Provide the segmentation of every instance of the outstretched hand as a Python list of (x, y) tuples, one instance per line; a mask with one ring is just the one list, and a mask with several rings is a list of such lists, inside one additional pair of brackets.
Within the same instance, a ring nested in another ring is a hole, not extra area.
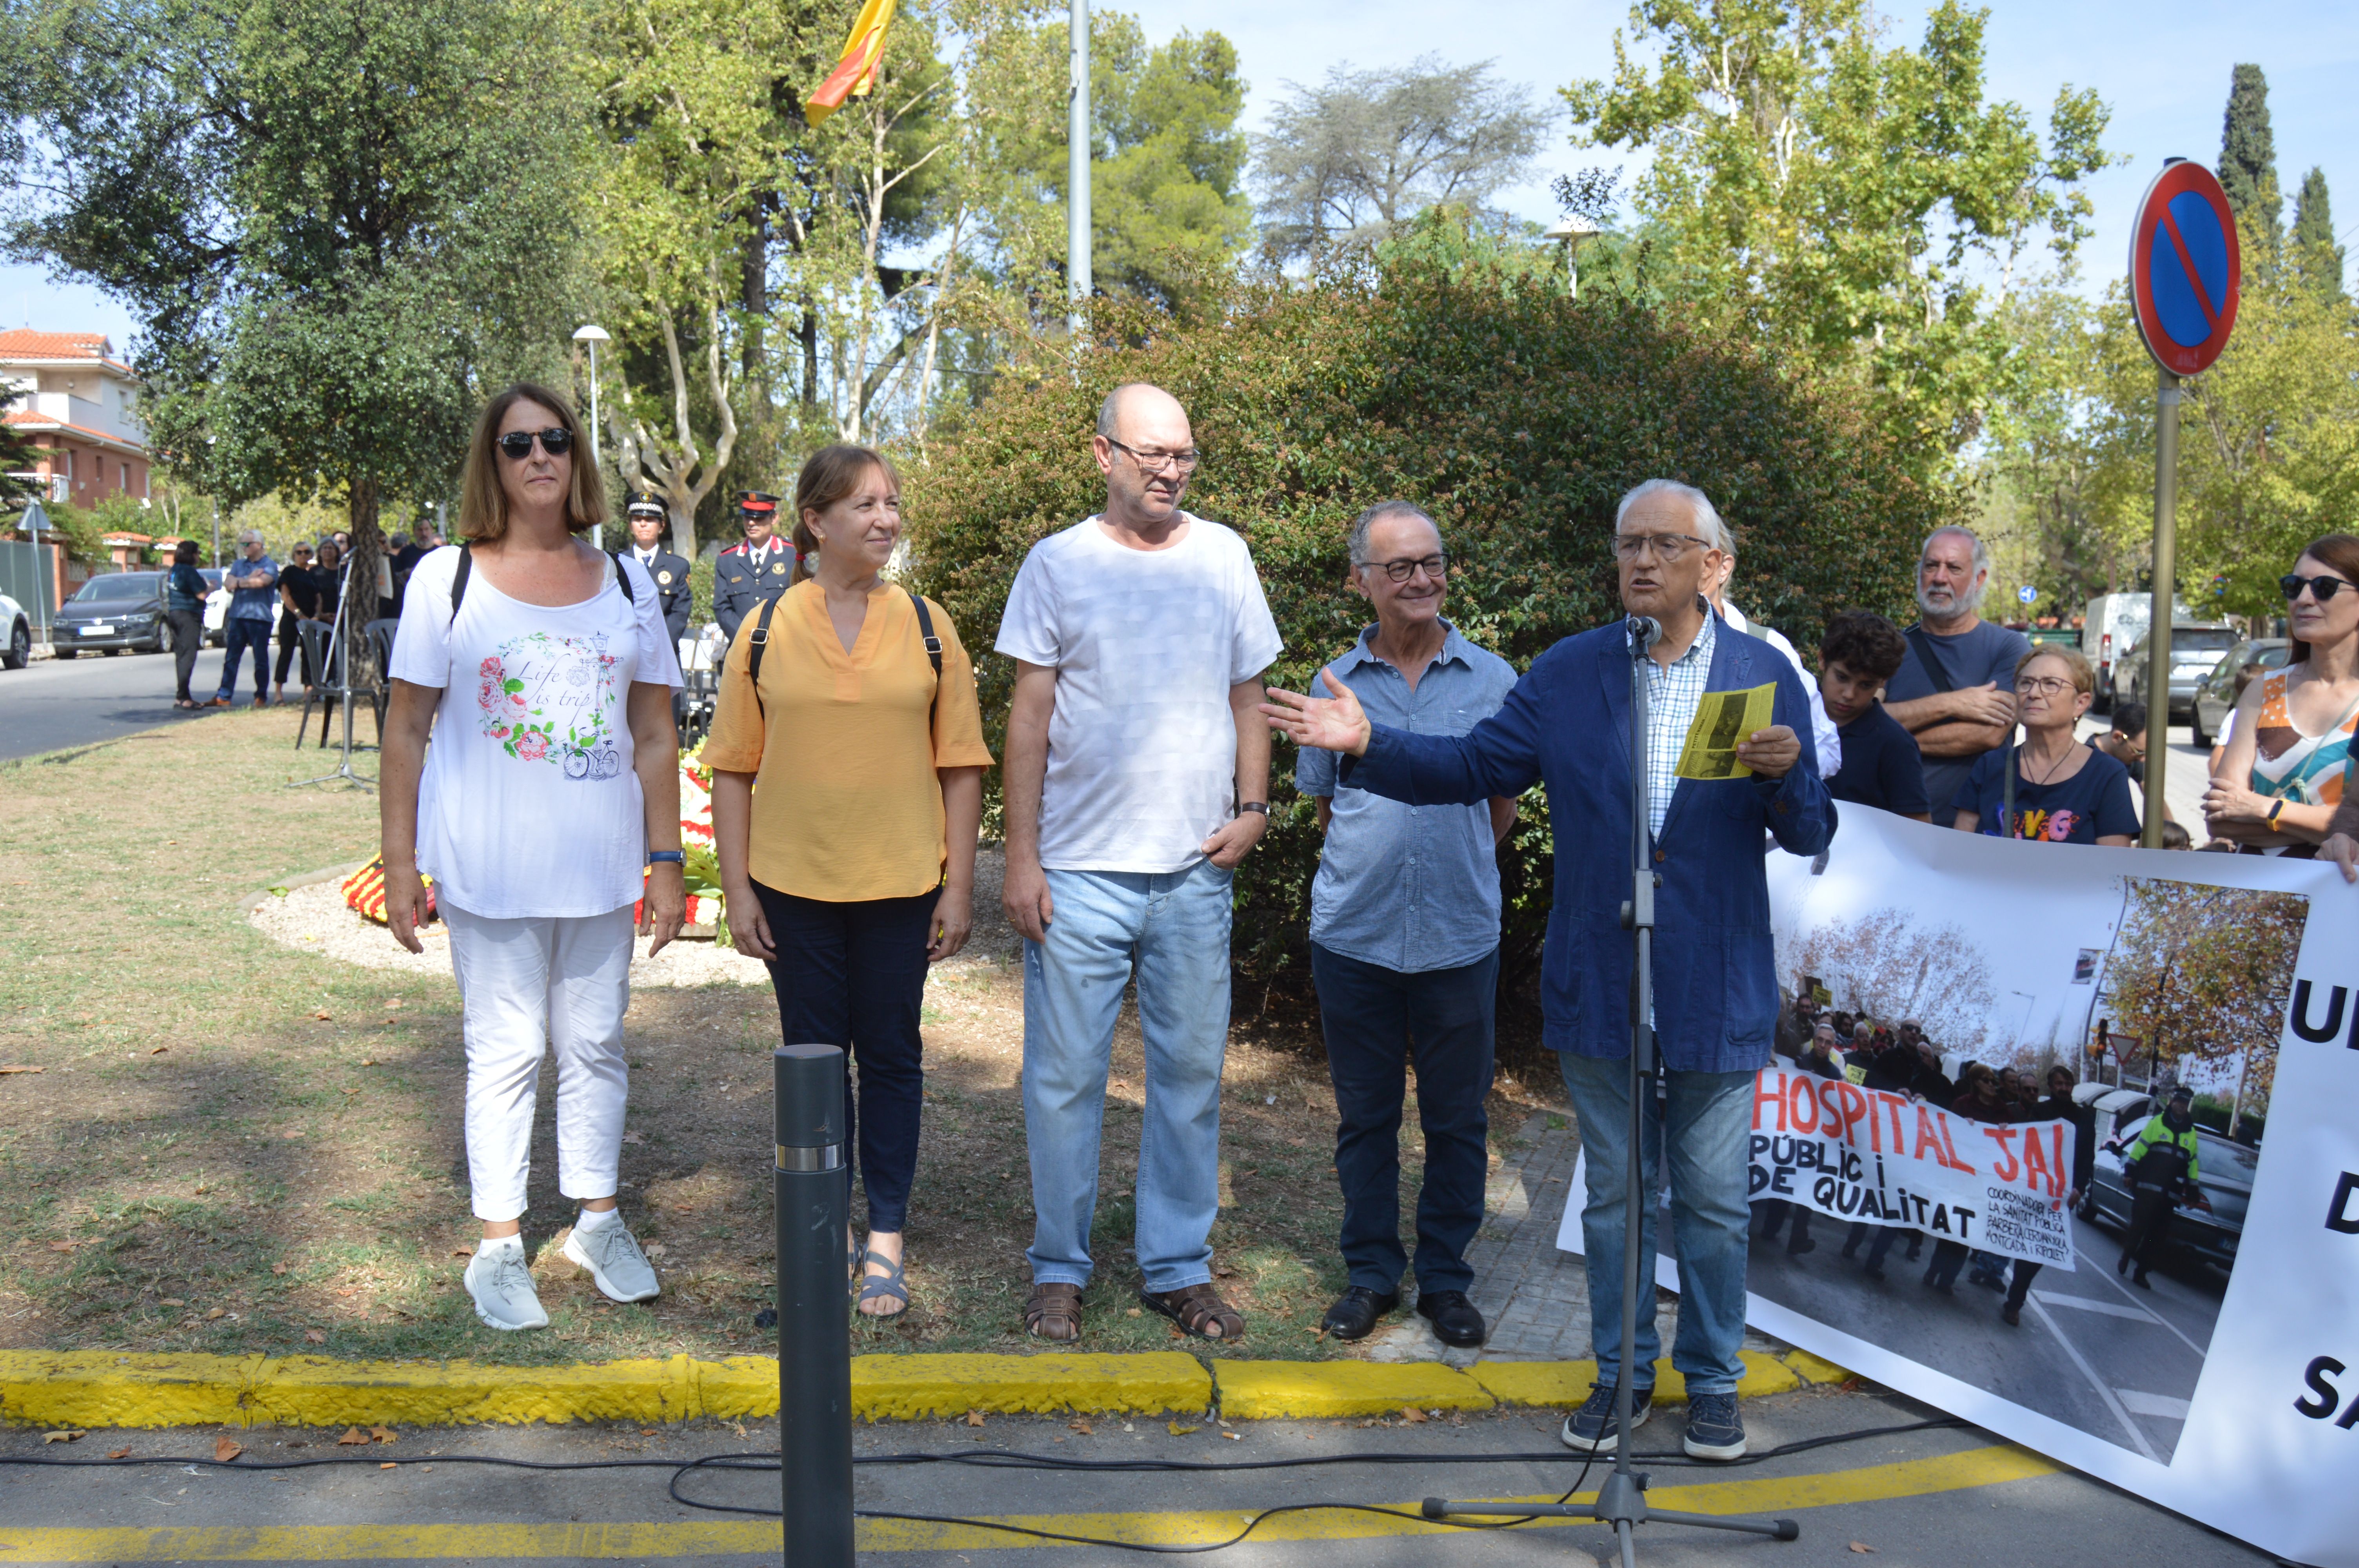
[(1325, 700), (1273, 687), (1267, 690), (1260, 710), (1275, 729), (1291, 738), (1299, 745), (1358, 756), (1364, 755), (1372, 734), (1372, 726), (1354, 694), (1330, 671), (1321, 670), (1321, 679), (1332, 697)]

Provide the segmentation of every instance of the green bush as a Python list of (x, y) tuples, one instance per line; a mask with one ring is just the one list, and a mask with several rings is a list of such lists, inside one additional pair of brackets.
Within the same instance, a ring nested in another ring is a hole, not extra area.
[[(1735, 602), (1809, 647), (1829, 612), (1859, 606), (1896, 613), (1908, 604), (1914, 549), (1926, 531), (1960, 514), (1956, 496), (1925, 490), (1846, 395), (1785, 376), (1752, 347), (1608, 299), (1574, 303), (1530, 267), (1501, 266), (1430, 241), (1361, 276), (1234, 287), (1201, 310), (1175, 318), (1135, 303), (1101, 304), (1092, 351), (1006, 373), (986, 402), (906, 476), (912, 579), (950, 610), (976, 661), (994, 752), (1000, 751), (1013, 665), (989, 650), (1015, 574), (1033, 542), (1098, 510), (1103, 485), (1086, 447), (1099, 401), (1116, 384), (1145, 379), (1170, 390), (1189, 409), (1204, 461), (1187, 501), (1191, 510), (1241, 530), (1250, 543), (1287, 650), (1269, 678), (1297, 690), (1359, 633), (1365, 604), (1343, 586), (1345, 529), (1359, 509), (1386, 496), (1414, 500), (1439, 520), (1453, 560), (1448, 614), (1470, 636), (1523, 668), (1550, 643), (1619, 613), (1608, 535), (1618, 495), (1646, 477), (1670, 476), (1704, 488), (1739, 535)], [(1239, 877), (1236, 952), (1241, 979), (1260, 980), (1260, 995), (1305, 965), (1309, 891), (1320, 848), (1313, 811), (1290, 790), (1292, 748), (1279, 743), (1271, 832)], [(1549, 845), (1544, 813), (1529, 803), (1502, 858), (1508, 910), (1503, 985), (1529, 997), (1549, 902)]]

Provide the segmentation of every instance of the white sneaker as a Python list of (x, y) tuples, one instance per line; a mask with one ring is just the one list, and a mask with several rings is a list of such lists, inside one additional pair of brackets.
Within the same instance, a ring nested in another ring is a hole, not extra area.
[(550, 1322), (538, 1299), (521, 1246), (479, 1250), (470, 1260), (462, 1276), (480, 1320), (495, 1330), (511, 1331), (547, 1327)]
[(622, 1303), (636, 1303), (652, 1299), (659, 1293), (659, 1282), (649, 1260), (625, 1224), (617, 1220), (587, 1231), (576, 1225), (561, 1249), (564, 1257), (590, 1272), (598, 1290), (609, 1299)]

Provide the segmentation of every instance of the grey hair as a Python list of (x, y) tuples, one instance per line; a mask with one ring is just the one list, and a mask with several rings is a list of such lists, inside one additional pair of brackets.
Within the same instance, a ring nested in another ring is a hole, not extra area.
[(236, 541), (241, 546), (249, 543), (265, 543), (264, 535), (257, 530), (250, 528), (240, 531)]
[[(1988, 588), (1991, 559), (1987, 546), (1972, 529), (1959, 524), (1949, 524), (1937, 528), (1928, 535), (1919, 549), (1920, 566), (1925, 553), (1934, 540), (1945, 535), (1954, 535), (1965, 537), (1970, 542), (1972, 560), (1979, 583), (1961, 596), (1961, 601), (1968, 611), (1976, 609)], [(1921, 573), (1919, 590), (1920, 609), (1922, 608)]]
[(1405, 500), (1393, 499), (1377, 503), (1363, 511), (1354, 520), (1349, 531), (1347, 546), (1350, 565), (1356, 569), (1371, 564), (1368, 557), (1368, 543), (1374, 524), (1388, 516), (1413, 517), (1425, 522), (1440, 535), (1439, 525), (1423, 509)]
[(1696, 487), (1665, 478), (1647, 479), (1625, 492), (1617, 503), (1614, 523), (1617, 533), (1629, 510), (1640, 501), (1657, 494), (1675, 495), (1687, 501), (1691, 506), (1698, 534), (1733, 560), (1735, 554), (1735, 543), (1732, 533), (1704, 492)]
[(1110, 439), (1114, 438), (1117, 426), (1118, 405), (1125, 393), (1136, 387), (1152, 387), (1154, 384), (1143, 382), (1133, 382), (1118, 384), (1103, 400), (1098, 413), (1095, 430), (1097, 436)]

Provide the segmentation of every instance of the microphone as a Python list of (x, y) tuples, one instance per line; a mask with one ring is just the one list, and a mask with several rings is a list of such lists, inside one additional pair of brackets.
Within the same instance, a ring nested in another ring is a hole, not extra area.
[(1625, 624), (1630, 639), (1634, 655), (1641, 654), (1659, 640), (1663, 634), (1660, 623), (1650, 617), (1634, 615), (1627, 618)]

